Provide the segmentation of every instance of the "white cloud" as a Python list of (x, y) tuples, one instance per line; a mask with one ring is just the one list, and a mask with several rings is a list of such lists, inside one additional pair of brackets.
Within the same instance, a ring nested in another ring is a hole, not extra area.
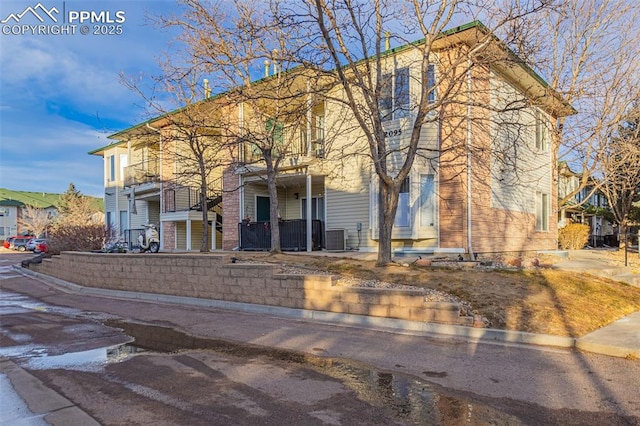
[[(2, 95), (0, 122), (0, 163), (3, 187), (20, 190), (55, 192), (63, 192), (71, 180), (83, 192), (89, 195), (101, 195), (103, 191), (102, 173), (103, 167), (102, 159), (86, 154), (91, 150), (108, 144), (107, 135), (139, 121), (141, 110), (134, 104), (142, 104), (142, 99), (119, 83), (119, 72), (124, 71), (130, 74), (157, 74), (155, 56), (164, 50), (168, 36), (146, 25), (145, 9), (157, 10), (175, 7), (175, 1), (84, 1), (66, 0), (67, 8), (81, 7), (86, 10), (126, 10), (127, 21), (123, 26), (124, 34), (120, 36), (67, 35), (55, 36), (8, 36), (0, 34), (0, 91)], [(1, 0), (0, 5), (0, 20), (10, 12), (21, 12), (27, 3)]]

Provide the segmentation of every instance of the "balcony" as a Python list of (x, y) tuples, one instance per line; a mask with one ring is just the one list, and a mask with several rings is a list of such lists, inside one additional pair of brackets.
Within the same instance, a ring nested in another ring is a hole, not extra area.
[[(168, 213), (180, 211), (186, 211), (191, 210), (202, 211), (201, 191), (197, 188), (181, 185), (175, 185), (164, 190), (163, 199), (163, 213)], [(221, 192), (212, 190), (207, 192), (207, 203), (206, 210), (210, 211), (221, 205), (222, 200)], [(217, 213), (221, 214), (221, 211)]]
[(149, 160), (128, 166), (124, 168), (124, 187), (128, 187), (150, 183), (155, 183), (160, 181), (159, 164), (158, 160)]
[[(297, 125), (289, 125), (275, 124), (276, 128), (272, 130), (274, 123), (269, 120), (266, 124), (265, 135), (270, 134), (273, 143), (272, 154), (272, 158), (282, 157), (291, 165), (295, 165), (301, 162), (307, 162), (314, 158), (324, 158), (325, 152), (324, 115), (317, 110), (311, 118), (311, 122), (307, 124)], [(263, 154), (261, 150), (249, 140), (244, 145), (244, 159), (245, 163), (255, 163), (263, 160)]]

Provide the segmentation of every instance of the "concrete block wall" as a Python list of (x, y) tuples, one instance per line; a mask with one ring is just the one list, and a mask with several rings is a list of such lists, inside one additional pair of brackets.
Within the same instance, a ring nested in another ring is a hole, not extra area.
[(282, 274), (278, 265), (231, 263), (230, 255), (193, 254), (114, 254), (63, 252), (62, 254), (29, 266), (35, 271), (84, 286), (118, 290), (152, 293), (294, 308), (401, 319), (414, 321), (472, 325), (472, 317), (459, 317), (459, 307), (457, 303), (427, 302), (422, 291), (416, 290), (339, 287), (335, 285), (336, 277), (328, 275), (314, 275)]

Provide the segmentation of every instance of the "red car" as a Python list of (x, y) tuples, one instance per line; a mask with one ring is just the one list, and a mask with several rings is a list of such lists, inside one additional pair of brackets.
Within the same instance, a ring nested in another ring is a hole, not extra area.
[(10, 244), (12, 240), (16, 238), (16, 236), (12, 236), (14, 237), (9, 237), (4, 240), (3, 247), (7, 249), (10, 247)]
[(46, 239), (41, 241), (38, 241), (36, 242), (34, 252), (37, 253), (45, 253), (48, 251), (48, 247)]

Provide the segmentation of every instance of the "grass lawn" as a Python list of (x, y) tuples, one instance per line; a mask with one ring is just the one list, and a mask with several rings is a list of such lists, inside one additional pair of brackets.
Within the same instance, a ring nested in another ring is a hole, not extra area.
[(515, 330), (564, 336), (579, 337), (640, 309), (640, 288), (594, 276), (575, 272), (544, 268), (524, 270), (493, 270), (457, 269), (438, 267), (403, 267), (395, 264), (382, 268), (375, 267), (375, 261), (309, 255), (256, 253), (240, 252), (235, 257), (259, 261), (327, 270), (338, 275), (377, 280), (439, 290), (456, 296), (472, 305), (474, 312), (488, 318), (491, 328)]

